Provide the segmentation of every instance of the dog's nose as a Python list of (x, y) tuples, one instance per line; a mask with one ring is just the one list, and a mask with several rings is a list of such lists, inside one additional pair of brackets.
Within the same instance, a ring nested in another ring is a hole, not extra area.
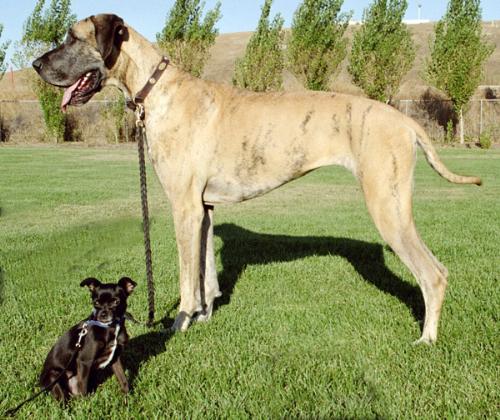
[(40, 72), (42, 70), (43, 64), (41, 59), (36, 59), (32, 64), (33, 68), (38, 72)]

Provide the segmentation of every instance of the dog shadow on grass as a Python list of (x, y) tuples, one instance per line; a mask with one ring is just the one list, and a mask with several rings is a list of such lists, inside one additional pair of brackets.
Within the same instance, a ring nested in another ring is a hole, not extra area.
[[(222, 239), (223, 244), (220, 253), (223, 269), (218, 276), (222, 297), (216, 300), (214, 310), (230, 303), (235, 286), (245, 268), (250, 265), (259, 265), (297, 260), (310, 256), (339, 256), (347, 260), (365, 281), (375, 286), (380, 290), (397, 298), (410, 309), (415, 319), (421, 323), (425, 312), (422, 296), (419, 288), (405, 281), (393, 273), (385, 264), (382, 244), (338, 237), (292, 236), (263, 234), (250, 231), (234, 224), (222, 224), (215, 226), (214, 233)], [(133, 393), (133, 385), (142, 365), (152, 358), (166, 351), (166, 346), (173, 333), (169, 328), (173, 323), (173, 319), (167, 317), (157, 322), (166, 329), (162, 331), (152, 331), (132, 338), (126, 346), (122, 359), (128, 372), (129, 382)], [(99, 379), (100, 384), (110, 375), (109, 371), (106, 376)], [(178, 300), (173, 306), (178, 306)]]
[(221, 224), (214, 227), (214, 233), (224, 241), (220, 253), (223, 270), (218, 276), (222, 297), (216, 300), (215, 310), (222, 306), (229, 304), (236, 284), (245, 267), (249, 265), (259, 265), (297, 260), (309, 256), (326, 256), (331, 255), (344, 257), (362, 277), (365, 281), (375, 286), (380, 290), (397, 298), (411, 310), (415, 319), (421, 324), (425, 313), (425, 308), (422, 296), (419, 288), (405, 281), (389, 270), (384, 261), (383, 246), (377, 243), (371, 243), (347, 238), (327, 237), (272, 235), (252, 232), (234, 224)]
[[(125, 348), (123, 359), (124, 365), (128, 372), (128, 378), (132, 393), (134, 389), (134, 383), (140, 371), (142, 365), (146, 364), (148, 360), (166, 351), (166, 347), (167, 343), (173, 335), (174, 333), (170, 328), (159, 331), (153, 331), (131, 338)], [(160, 321), (160, 323), (172, 325), (174, 320), (169, 318)]]

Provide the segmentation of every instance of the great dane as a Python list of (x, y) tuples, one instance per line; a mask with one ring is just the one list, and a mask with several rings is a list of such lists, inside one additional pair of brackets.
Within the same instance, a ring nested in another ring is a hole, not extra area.
[[(144, 101), (149, 156), (161, 184), (171, 203), (180, 264), (180, 305), (173, 329), (185, 331), (193, 319), (207, 320), (211, 317), (214, 299), (220, 296), (213, 248), (213, 207), (220, 203), (236, 203), (262, 195), (317, 168), (329, 165), (340, 165), (350, 170), (360, 183), (369, 212), (381, 235), (414, 275), (422, 291), (425, 304), (425, 319), (420, 342), (431, 343), (437, 339), (438, 322), (447, 284), (447, 270), (428, 249), (417, 233), (412, 214), (412, 188), (417, 145), (421, 147), (431, 167), (449, 182), (480, 185), (480, 178), (460, 176), (449, 171), (439, 159), (426, 133), (416, 122), (389, 106), (369, 99), (337, 93), (299, 92), (253, 93), (192, 77), (177, 66), (170, 64)], [(116, 15), (105, 14), (88, 17), (72, 26), (63, 44), (34, 61), (33, 66), (47, 83), (66, 88), (62, 106), (84, 104), (104, 86), (116, 86), (130, 99), (146, 84), (162, 58), (154, 46)]]

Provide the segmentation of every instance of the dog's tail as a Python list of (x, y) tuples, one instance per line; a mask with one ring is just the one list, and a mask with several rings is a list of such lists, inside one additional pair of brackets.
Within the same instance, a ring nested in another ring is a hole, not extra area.
[(432, 168), (441, 176), (450, 182), (460, 184), (475, 184), (479, 186), (483, 184), (479, 177), (471, 176), (464, 176), (453, 173), (446, 167), (437, 154), (432, 144), (430, 139), (422, 127), (413, 121), (412, 128), (416, 134), (416, 141), (423, 151), (427, 161)]

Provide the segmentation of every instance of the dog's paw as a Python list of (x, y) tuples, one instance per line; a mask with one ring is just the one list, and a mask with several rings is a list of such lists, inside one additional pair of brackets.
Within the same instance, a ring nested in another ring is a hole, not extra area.
[(194, 322), (207, 322), (210, 320), (211, 316), (211, 314), (205, 313), (198, 313), (193, 319)]
[(182, 311), (177, 315), (177, 316), (171, 328), (172, 331), (177, 332), (175, 331), (185, 332), (188, 328), (191, 322), (191, 316), (189, 316), (186, 312)]
[(430, 346), (434, 344), (436, 340), (432, 340), (429, 338), (423, 336), (417, 340), (413, 342), (413, 345), (417, 346), (418, 345), (425, 345)]
[(213, 310), (213, 300), (212, 303), (203, 311), (198, 312), (194, 317), (193, 320), (195, 322), (207, 322), (211, 319)]

